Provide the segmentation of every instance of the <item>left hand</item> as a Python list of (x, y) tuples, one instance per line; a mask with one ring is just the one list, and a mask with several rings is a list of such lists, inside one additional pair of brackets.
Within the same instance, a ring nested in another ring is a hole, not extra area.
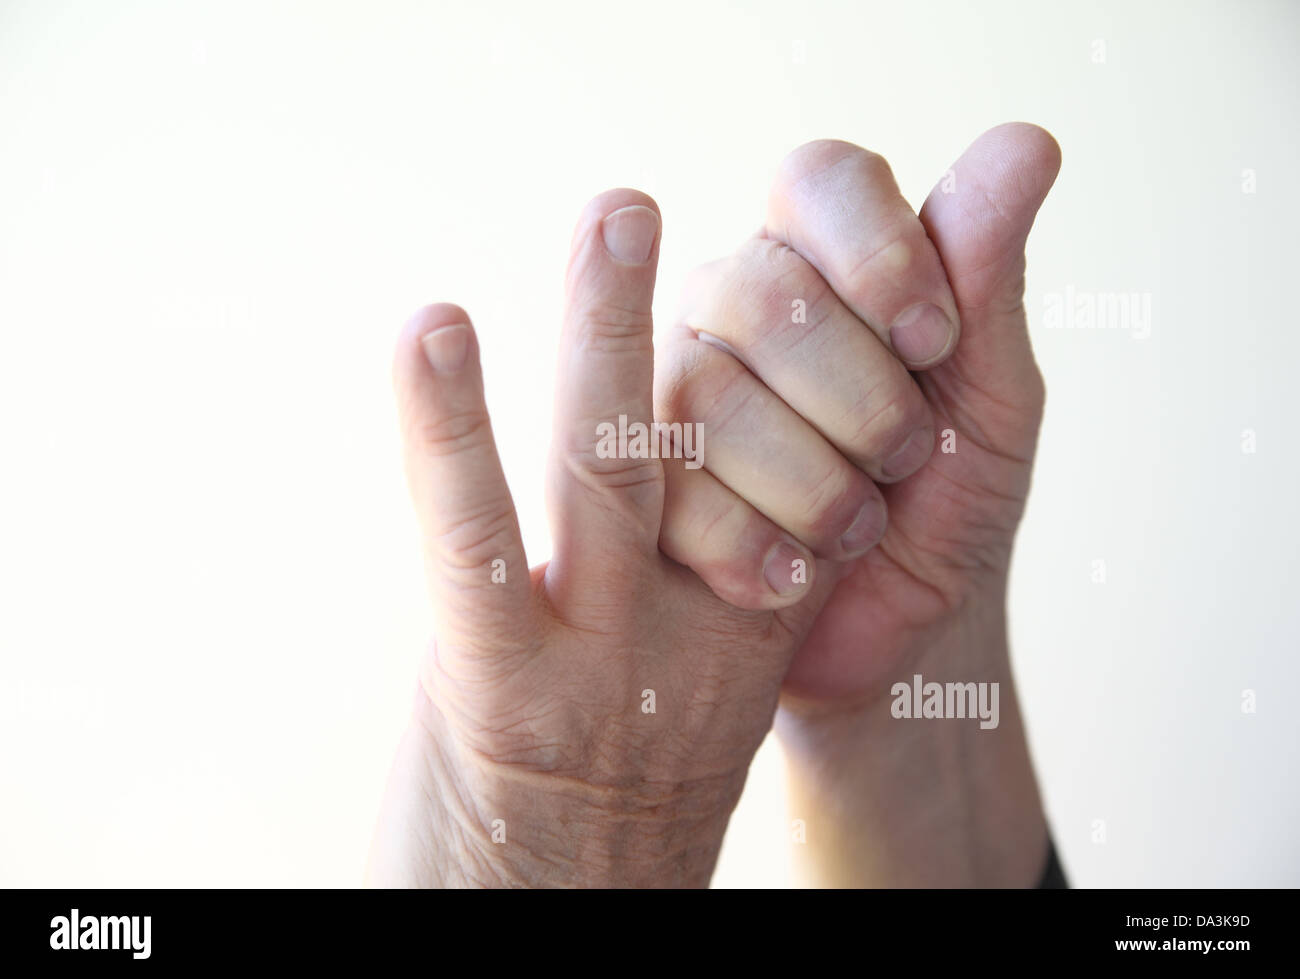
[[(750, 549), (712, 529), (728, 527), (720, 514), (752, 508), (808, 545), (822, 560), (811, 604), (833, 590), (787, 675), (786, 690), (805, 705), (852, 705), (873, 701), (904, 672), (906, 663), (974, 605), (1001, 604), (1015, 528), (1023, 510), (1044, 399), (1043, 383), (1031, 351), (1022, 301), (1025, 239), (1059, 167), (1059, 150), (1049, 134), (1028, 124), (1007, 124), (984, 134), (953, 167), (950, 186), (937, 187), (918, 216), (906, 205), (883, 158), (848, 143), (811, 142), (789, 155), (771, 192), (766, 226), (731, 259), (704, 267), (689, 290), (685, 315), (656, 372), (656, 418), (704, 423), (705, 470), (671, 471), (660, 548), (698, 573), (719, 595), (736, 604), (752, 604), (754, 570), (734, 557)], [(852, 527), (859, 506), (869, 518)]]

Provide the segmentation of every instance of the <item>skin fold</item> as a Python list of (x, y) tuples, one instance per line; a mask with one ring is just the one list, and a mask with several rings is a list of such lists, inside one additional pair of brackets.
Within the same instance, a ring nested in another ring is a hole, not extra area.
[[(816, 885), (1030, 885), (1041, 868), (1047, 834), (1012, 685), (1003, 608), (1013, 538), (1023, 509), (1044, 398), (1022, 307), (1025, 237), (1059, 167), (1059, 149), (1042, 129), (1010, 123), (976, 140), (916, 215), (904, 202), (883, 157), (843, 142), (821, 141), (797, 149), (779, 168), (763, 229), (728, 258), (701, 269), (688, 286), (680, 317), (655, 359), (650, 312), (661, 225), (654, 201), (634, 191), (610, 191), (589, 204), (573, 237), (548, 489), (555, 555), (530, 573), (486, 416), (473, 329), (464, 310), (446, 303), (422, 310), (402, 332), (394, 365), (409, 480), (421, 526), (437, 629), (373, 844), (368, 880), (378, 885), (651, 886), (706, 884), (753, 753), (774, 720), (788, 759), (792, 816), (807, 826), (798, 861), (803, 882)], [(889, 687), (916, 672), (941, 680), (999, 682), (1002, 722), (991, 732), (962, 721), (903, 722), (889, 715)], [(597, 426), (620, 417), (701, 424), (707, 450), (698, 470), (673, 459), (600, 458), (595, 451)]]

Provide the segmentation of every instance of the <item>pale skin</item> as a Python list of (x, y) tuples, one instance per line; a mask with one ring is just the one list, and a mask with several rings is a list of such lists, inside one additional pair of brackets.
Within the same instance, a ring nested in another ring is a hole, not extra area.
[[(753, 753), (774, 721), (789, 763), (790, 815), (806, 823), (806, 843), (796, 846), (802, 882), (817, 886), (1031, 886), (1041, 873), (1048, 835), (1011, 680), (1003, 605), (1013, 537), (1025, 502), (1045, 390), (1029, 344), (1022, 299), (1025, 237), (1060, 165), (1056, 143), (1037, 127), (1014, 123), (988, 132), (966, 151), (917, 216), (901, 197), (883, 158), (845, 143), (822, 141), (799, 148), (779, 167), (764, 227), (730, 258), (700, 269), (655, 363), (650, 310), (662, 226), (655, 202), (634, 190), (607, 191), (587, 205), (572, 241), (548, 489), (554, 556), (530, 572), (486, 416), (474, 330), (464, 309), (444, 303), (421, 310), (401, 333), (394, 365), (411, 491), (420, 520), (437, 629), (372, 847), (368, 881), (389, 886), (701, 886), (707, 883)], [(903, 722), (890, 716), (890, 685), (917, 672), (936, 679), (1001, 683), (1001, 722), (994, 731), (958, 721)], [(673, 460), (598, 458), (596, 426), (619, 418), (702, 423), (706, 449), (701, 470)]]

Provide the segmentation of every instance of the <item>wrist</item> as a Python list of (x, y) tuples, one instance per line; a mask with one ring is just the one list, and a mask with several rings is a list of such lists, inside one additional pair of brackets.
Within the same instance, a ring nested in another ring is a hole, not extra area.
[(815, 886), (1033, 886), (1041, 870), (1048, 835), (1012, 679), (1004, 611), (1005, 590), (1000, 583), (967, 602), (958, 613), (937, 626), (903, 661), (899, 674), (869, 696), (853, 704), (824, 704), (784, 696), (775, 725), (786, 755), (792, 818), (805, 820), (805, 843), (796, 847), (795, 864), (802, 881)]
[(487, 758), (455, 737), (446, 718), (422, 692), (392, 777), (368, 872), (368, 881), (384, 886), (474, 887), (706, 887), (710, 881), (728, 821), (743, 786), (744, 770), (712, 778), (659, 781), (627, 777), (600, 778), (540, 770)]

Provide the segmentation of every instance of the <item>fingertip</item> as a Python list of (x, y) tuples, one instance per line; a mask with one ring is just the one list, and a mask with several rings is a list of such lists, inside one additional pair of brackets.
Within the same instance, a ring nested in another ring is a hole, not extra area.
[(454, 373), (467, 365), (477, 346), (470, 317), (461, 306), (451, 303), (434, 303), (420, 308), (408, 318), (399, 332), (395, 347), (393, 369), (395, 382), (399, 385), (417, 375), (422, 375), (431, 368), (436, 373)]
[(1021, 199), (1038, 202), (1045, 198), (1055, 181), (1062, 163), (1062, 153), (1060, 145), (1052, 134), (1040, 126), (1025, 122), (1008, 122), (990, 129), (975, 141), (967, 152), (977, 159), (1002, 168), (1017, 176)]
[(770, 597), (763, 607), (770, 608), (783, 608), (795, 604), (809, 593), (815, 574), (815, 561), (811, 553), (803, 545), (792, 539), (783, 539), (777, 541), (768, 551), (762, 567), (762, 576), (770, 591)]
[(912, 432), (898, 449), (882, 462), (882, 482), (897, 482), (910, 476), (922, 468), (929, 460), (933, 452), (935, 441), (934, 429), (932, 425), (927, 425)]
[(1035, 163), (1035, 169), (1055, 176), (1059, 171), (1062, 161), (1062, 152), (1058, 141), (1049, 131), (1042, 127), (1032, 123), (1018, 121), (1005, 123), (989, 131), (989, 135), (995, 135), (1019, 147), (1021, 157), (1028, 163)]
[(705, 556), (705, 549), (697, 542), (678, 541), (671, 546), (661, 545), (668, 557), (690, 568), (715, 596), (735, 608), (747, 611), (772, 611), (796, 605), (809, 594), (815, 578), (816, 559), (809, 550), (793, 538), (778, 536), (765, 549), (761, 536), (756, 539), (735, 541), (730, 552)]
[(401, 330), (399, 343), (403, 340), (413, 337), (417, 339), (427, 333), (444, 326), (460, 324), (469, 324), (471, 320), (467, 312), (455, 303), (432, 303), (419, 308), (406, 321)]
[(613, 211), (628, 206), (641, 206), (660, 214), (659, 207), (653, 197), (635, 188), (620, 187), (607, 190), (593, 197), (587, 205), (586, 213), (596, 220)]
[(606, 320), (614, 320), (616, 326), (627, 325), (632, 333), (648, 330), (657, 266), (662, 224), (659, 210), (653, 199), (641, 192), (626, 187), (603, 192), (588, 202), (577, 222), (566, 277), (568, 320), (596, 328)]
[(855, 559), (873, 548), (883, 539), (888, 523), (888, 512), (886, 504), (878, 489), (874, 490), (854, 516), (852, 521), (838, 540), (839, 554), (835, 556), (842, 560)]
[(715, 596), (733, 607), (751, 611), (773, 610), (792, 606), (807, 596), (816, 576), (814, 555), (799, 539), (772, 522), (704, 469), (691, 470), (675, 463), (665, 467), (666, 483), (659, 549), (668, 558), (690, 569)]
[(635, 204), (621, 207), (605, 216), (601, 222), (601, 234), (607, 252), (612, 259), (626, 265), (643, 265), (648, 261), (658, 239), (660, 224), (659, 213), (643, 205)]
[(604, 223), (618, 212), (631, 208), (650, 212), (657, 229), (653, 244), (658, 244), (658, 229), (662, 222), (662, 215), (656, 202), (651, 196), (633, 188), (613, 188), (597, 195), (588, 201), (582, 210), (574, 231), (573, 248), (574, 253), (581, 253), (583, 244), (593, 238), (603, 240)]
[[(890, 343), (894, 351), (911, 370), (922, 370), (934, 367), (946, 360), (955, 348), (960, 334), (959, 316), (936, 303), (922, 302), (909, 307), (896, 317), (889, 331)], [(955, 308), (955, 301), (946, 295), (941, 302)]]

